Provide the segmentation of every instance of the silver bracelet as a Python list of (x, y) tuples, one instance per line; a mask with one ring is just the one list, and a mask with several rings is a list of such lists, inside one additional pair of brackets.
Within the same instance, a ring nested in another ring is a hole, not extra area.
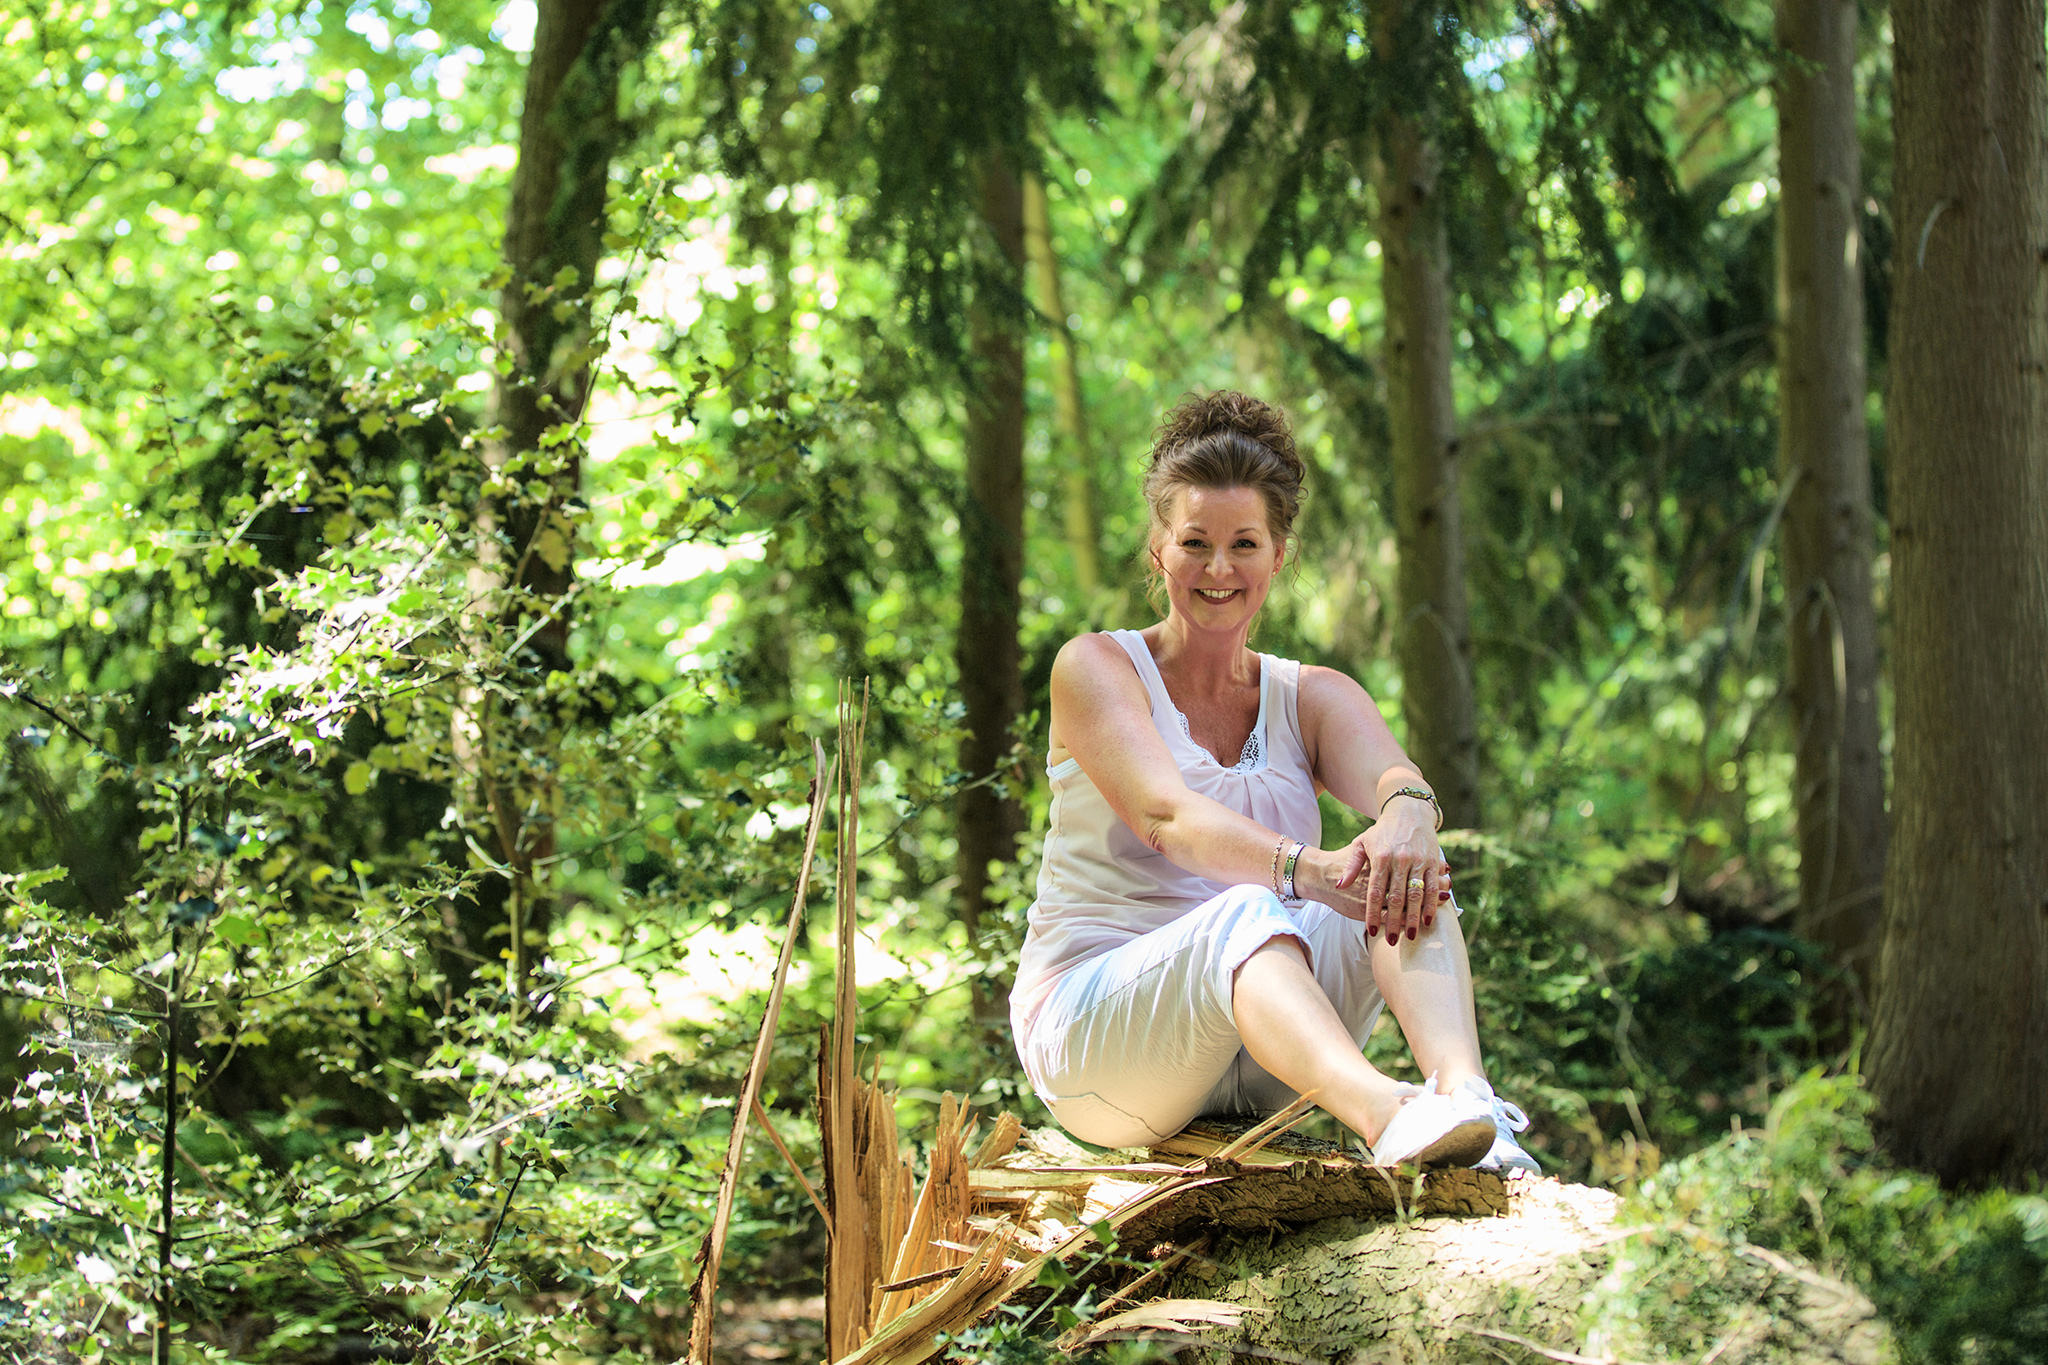
[(1413, 786), (1404, 786), (1389, 795), (1382, 803), (1380, 812), (1383, 816), (1386, 807), (1392, 800), (1405, 796), (1426, 801), (1433, 809), (1435, 817), (1435, 830), (1441, 831), (1443, 824), (1443, 814), (1442, 809), (1435, 795), (1427, 789)]
[(1295, 876), (1298, 861), (1306, 847), (1305, 842), (1295, 841), (1294, 848), (1286, 857), (1281, 877), (1279, 894), (1282, 901), (1289, 904), (1298, 904), (1302, 901), (1295, 887)]

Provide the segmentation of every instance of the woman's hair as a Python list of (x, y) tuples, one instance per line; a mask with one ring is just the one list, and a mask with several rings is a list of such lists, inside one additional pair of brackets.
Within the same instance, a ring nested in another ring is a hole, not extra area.
[(1155, 532), (1166, 529), (1174, 501), (1182, 489), (1248, 488), (1258, 492), (1265, 504), (1269, 529), (1283, 547), (1299, 510), (1304, 464), (1298, 455), (1287, 416), (1280, 408), (1236, 391), (1217, 391), (1188, 397), (1169, 413), (1157, 432), (1143, 488)]

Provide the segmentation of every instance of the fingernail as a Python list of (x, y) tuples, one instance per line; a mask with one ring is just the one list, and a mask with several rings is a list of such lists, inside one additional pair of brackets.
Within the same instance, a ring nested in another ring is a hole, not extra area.
[(1411, 928), (1408, 932), (1407, 936), (1410, 941), (1414, 941), (1417, 936), (1417, 932), (1415, 929)]
[(1447, 901), (1450, 897), (1450, 891), (1440, 889), (1437, 896), (1438, 902)]

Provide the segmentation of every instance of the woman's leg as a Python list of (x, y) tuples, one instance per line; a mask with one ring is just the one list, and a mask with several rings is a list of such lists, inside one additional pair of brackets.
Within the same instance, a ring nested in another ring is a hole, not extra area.
[(1390, 946), (1382, 939), (1374, 939), (1370, 948), (1374, 979), (1424, 1074), (1436, 1076), (1438, 1091), (1448, 1093), (1469, 1077), (1484, 1079), (1468, 958), (1457, 913), (1439, 913), (1432, 928), (1413, 940)]
[[(1210, 1107), (1241, 1057), (1243, 1046), (1232, 1003), (1238, 970), (1275, 940), (1293, 943), (1302, 933), (1297, 911), (1288, 910), (1264, 887), (1240, 886), (1225, 892), (1170, 924), (1132, 939), (1069, 970), (1053, 987), (1021, 1042), (1020, 1054), (1035, 1089), (1065, 1130), (1087, 1141), (1110, 1147), (1145, 1145), (1161, 1141)], [(1333, 1031), (1338, 1041), (1350, 1046), (1340, 1025)]]
[(1463, 1111), (1491, 1116), (1495, 1140), (1477, 1166), (1506, 1175), (1541, 1175), (1541, 1167), (1518, 1143), (1515, 1136), (1529, 1127), (1528, 1117), (1516, 1106), (1503, 1102), (1487, 1083), (1480, 1054), (1468, 957), (1457, 914), (1439, 914), (1432, 929), (1411, 942), (1403, 941), (1393, 947), (1378, 939), (1371, 944), (1371, 960), (1376, 984), (1397, 1019), (1422, 1071), (1435, 1076), (1440, 1093), (1448, 1094)]
[(1233, 1010), (1244, 1049), (1259, 1066), (1298, 1095), (1313, 1092), (1316, 1103), (1370, 1143), (1377, 1143), (1386, 1125), (1400, 1107), (1403, 1087), (1364, 1059), (1343, 1020), (1311, 970), (1298, 938), (1276, 936), (1249, 957), (1238, 971), (1233, 994)]
[[(1232, 1112), (1247, 1099), (1257, 1108), (1275, 1101), (1273, 1081), (1293, 1093), (1315, 1092), (1316, 1102), (1375, 1145), (1409, 1089), (1366, 1063), (1359, 1049), (1379, 1003), (1364, 968), (1382, 971), (1376, 954), (1367, 958), (1360, 928), (1320, 906), (1287, 911), (1264, 887), (1234, 887), (1171, 925), (1143, 935), (1070, 971), (1047, 998), (1021, 1049), (1028, 1075), (1063, 1127), (1086, 1140), (1108, 1146), (1144, 1145), (1161, 1140), (1204, 1112)], [(1456, 954), (1416, 955), (1412, 949), (1440, 942), (1438, 930), (1418, 941), (1387, 976), (1400, 993), (1396, 1009), (1408, 1038), (1437, 1040), (1418, 1059), (1453, 1068), (1447, 1084), (1460, 1079), (1454, 1030), (1439, 1025), (1448, 998), (1431, 965), (1452, 962), (1463, 972), (1462, 939), (1450, 938)], [(1469, 1056), (1477, 1057), (1467, 977), (1461, 977)], [(1240, 1075), (1246, 1057), (1270, 1078)], [(1309, 968), (1311, 944), (1324, 982)]]

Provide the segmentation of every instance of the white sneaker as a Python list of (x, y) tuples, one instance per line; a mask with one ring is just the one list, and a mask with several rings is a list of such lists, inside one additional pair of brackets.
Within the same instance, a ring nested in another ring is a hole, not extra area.
[(1471, 1099), (1461, 1094), (1438, 1094), (1434, 1075), (1418, 1091), (1406, 1097), (1371, 1151), (1372, 1164), (1382, 1166), (1410, 1163), (1421, 1166), (1468, 1167), (1482, 1160), (1495, 1140), (1495, 1125), (1491, 1112), (1477, 1109)]
[(1485, 1080), (1470, 1076), (1452, 1092), (1463, 1101), (1469, 1112), (1485, 1114), (1490, 1118), (1495, 1130), (1491, 1149), (1476, 1164), (1477, 1169), (1497, 1172), (1510, 1179), (1543, 1174), (1537, 1161), (1519, 1145), (1514, 1136), (1530, 1127), (1530, 1120), (1520, 1107), (1499, 1098)]

